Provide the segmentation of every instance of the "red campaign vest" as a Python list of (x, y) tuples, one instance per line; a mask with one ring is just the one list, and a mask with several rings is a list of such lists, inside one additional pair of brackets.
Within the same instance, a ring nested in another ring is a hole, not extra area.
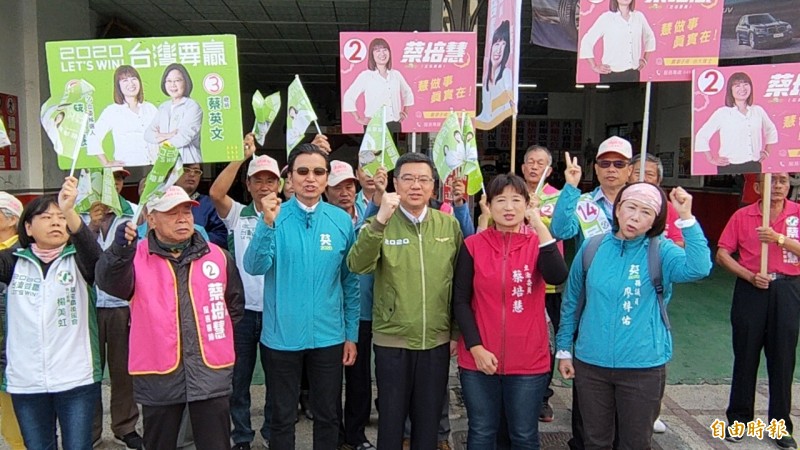
[[(171, 373), (179, 366), (181, 355), (180, 318), (178, 314), (178, 290), (174, 271), (170, 263), (162, 257), (149, 252), (148, 240), (144, 239), (138, 243), (134, 259), (135, 289), (130, 303), (131, 325), (129, 339), (129, 371), (132, 375), (161, 374)], [(202, 359), (208, 368), (217, 369), (232, 366), (235, 360), (233, 329), (224, 296), (227, 285), (227, 260), (221, 249), (209, 242), (210, 252), (189, 264), (189, 292), (193, 309)]]

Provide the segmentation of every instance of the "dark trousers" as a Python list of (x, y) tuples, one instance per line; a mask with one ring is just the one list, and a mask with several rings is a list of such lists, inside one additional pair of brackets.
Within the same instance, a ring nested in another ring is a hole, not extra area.
[[(560, 312), (562, 300), (562, 294), (557, 292), (555, 293), (550, 293), (545, 295), (545, 305), (547, 313), (550, 318), (553, 328), (554, 335), (558, 333), (560, 322)], [(548, 401), (554, 394), (554, 392), (550, 386), (552, 379), (556, 363), (555, 354), (551, 352), (551, 366), (550, 371), (548, 374), (548, 380), (543, 399), (543, 403)]]
[(583, 422), (581, 417), (580, 406), (576, 386), (577, 385), (573, 382), (572, 387), (571, 424), (572, 436), (568, 442), (569, 450), (584, 450), (584, 439)]
[[(139, 417), (139, 411), (133, 396), (132, 378), (128, 371), (128, 358), (130, 319), (130, 310), (127, 306), (117, 308), (97, 308), (97, 317), (100, 363), (102, 368), (108, 364), (111, 388), (110, 401), (111, 429), (115, 436), (122, 437), (134, 431)], [(93, 439), (99, 439), (102, 433), (102, 418), (103, 410), (102, 401), (98, 401), (95, 408), (93, 426)]]
[(310, 406), (314, 415), (313, 432), (313, 450), (333, 449), (337, 447), (339, 427), (338, 411), (341, 407), (341, 396), (343, 343), (334, 346), (298, 351), (281, 351), (267, 348), (267, 380), (272, 402), (272, 412), (270, 432), (270, 448), (274, 450), (295, 450), (295, 422), (297, 415), (297, 404), (303, 367), (307, 367), (310, 392)]
[(429, 350), (412, 350), (374, 345), (378, 393), (382, 407), (379, 416), (378, 437), (377, 448), (384, 450), (401, 450), (404, 424), (406, 416), (411, 417), (411, 449), (436, 449), (438, 426), (448, 381), (449, 363), (449, 342)]
[[(257, 311), (245, 310), (243, 318), (234, 326), (234, 340), (236, 359), (233, 371), (233, 389), (230, 400), (231, 419), (233, 426), (231, 437), (235, 444), (252, 442), (255, 436), (255, 432), (251, 427), (251, 400), (250, 389), (259, 348), (259, 342), (262, 325), (262, 313)], [(260, 432), (265, 441), (269, 441), (270, 436), (269, 432), (271, 411), (270, 392), (267, 388), (264, 403), (264, 422)], [(265, 374), (267, 373), (266, 348), (261, 345), (260, 362)]]
[(763, 348), (766, 360), (769, 383), (769, 395), (768, 418), (785, 421), (788, 432), (792, 433), (793, 425), (790, 417), (793, 375), (795, 366), (795, 351), (798, 340), (798, 324), (800, 320), (800, 278), (773, 280), (768, 290), (762, 290), (741, 279), (737, 279), (734, 290), (731, 311), (732, 339), (734, 355), (734, 364), (727, 418), (730, 424), (736, 419), (743, 424), (753, 420), (755, 392), (761, 349)]
[(726, 166), (718, 166), (718, 174), (722, 175), (725, 174), (731, 174), (754, 173), (760, 173), (762, 169), (762, 164), (758, 161), (750, 161), (745, 163), (737, 164), (730, 164)]
[(361, 320), (359, 324), (359, 330), (357, 348), (357, 356), (354, 366), (344, 367), (345, 387), (344, 413), (341, 429), (344, 443), (348, 444), (354, 447), (368, 441), (365, 434), (365, 428), (369, 421), (372, 403), (371, 364), (372, 321)]
[(666, 370), (664, 365), (652, 368), (640, 369), (616, 369), (600, 367), (582, 362), (576, 358), (573, 362), (575, 369), (575, 382), (583, 421), (584, 448), (589, 450), (611, 449), (615, 435), (615, 424), (619, 435), (618, 450), (643, 450), (650, 449), (654, 421), (658, 417), (665, 384)]
[(171, 405), (155, 406), (142, 405), (142, 409), (144, 429), (144, 446), (149, 450), (175, 450), (184, 409), (188, 406), (190, 422), (193, 430), (195, 447), (199, 450), (215, 450), (226, 449), (230, 447), (230, 423), (229, 396), (224, 396), (206, 400)]
[(608, 74), (600, 74), (599, 79), (600, 83), (632, 82), (640, 82), (640, 70), (631, 69), (621, 72), (612, 72)]
[(25, 394), (11, 394), (14, 409), (26, 448), (34, 450), (55, 450), (59, 448), (56, 441), (56, 420), (60, 426), (61, 434), (61, 447), (65, 450), (90, 450), (92, 445), (91, 424), (93, 408), (100, 396), (100, 383), (94, 383), (57, 393)]

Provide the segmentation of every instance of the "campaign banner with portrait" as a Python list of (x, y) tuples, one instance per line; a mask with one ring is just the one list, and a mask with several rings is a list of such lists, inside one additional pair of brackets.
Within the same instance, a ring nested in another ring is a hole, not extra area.
[(689, 81), (692, 77), (692, 70), (718, 66), (721, 34), (719, 30), (723, 8), (723, 0), (685, 0), (678, 2), (671, 0), (581, 0), (580, 11), (576, 82), (581, 83), (603, 83), (653, 81), (657, 82), (676, 81)]
[(342, 101), (342, 132), (347, 133), (363, 134), (370, 120), (382, 106), (386, 106), (386, 121), (391, 131), (415, 132), (436, 132), (451, 110), (475, 113), (477, 54), (477, 34), (472, 32), (341, 32), (340, 37), (341, 97)]
[(800, 63), (793, 64), (734, 66), (694, 71), (693, 78), (691, 175), (714, 175), (748, 173), (800, 172)]
[(515, 114), (518, 100), (519, 57), (521, 21), (521, 0), (489, 0), (487, 18), (486, 37), (484, 49), (483, 74), (480, 82), (481, 106), (480, 113), (475, 120), (475, 128), (483, 130), (493, 129), (505, 119)]
[[(118, 166), (148, 166), (156, 161), (160, 144), (167, 142), (178, 149), (182, 164), (239, 160), (243, 157), (241, 107), (236, 40), (234, 35), (212, 35), (49, 42), (45, 44), (52, 99), (63, 98), (65, 87), (77, 79), (92, 86), (95, 90), (72, 105), (87, 112), (89, 117), (87, 130), (81, 146), (76, 167), (83, 168)], [(72, 165), (68, 158), (59, 157), (59, 167), (66, 169)]]

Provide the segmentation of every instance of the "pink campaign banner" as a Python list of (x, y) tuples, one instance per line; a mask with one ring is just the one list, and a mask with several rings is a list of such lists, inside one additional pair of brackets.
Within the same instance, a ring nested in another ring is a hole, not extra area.
[(692, 77), (692, 70), (718, 66), (719, 57), (720, 29), (723, 7), (723, 0), (580, 0), (580, 9), (577, 74), (576, 79), (578, 83), (604, 83), (650, 81), (689, 81)]
[(387, 123), (392, 130), (400, 129), (404, 132), (437, 132), (451, 110), (459, 112), (464, 111), (474, 116), (476, 100), (477, 35), (473, 32), (344, 32), (340, 34), (341, 95), (342, 101), (342, 133), (363, 134), (369, 119), (385, 105)]
[(720, 174), (794, 172), (800, 171), (800, 94), (800, 64), (782, 64), (778, 65), (763, 65), (735, 66), (695, 71), (693, 78), (692, 151), (691, 175), (715, 175)]

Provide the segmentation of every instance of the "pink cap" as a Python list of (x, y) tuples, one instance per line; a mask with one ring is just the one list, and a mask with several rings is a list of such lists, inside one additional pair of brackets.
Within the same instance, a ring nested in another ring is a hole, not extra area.
[(342, 182), (349, 179), (356, 180), (353, 169), (351, 165), (342, 161), (336, 160), (330, 161), (331, 171), (328, 181), (328, 186), (336, 186)]
[(620, 204), (626, 201), (636, 201), (654, 210), (656, 214), (660, 213), (662, 204), (662, 196), (659, 188), (649, 183), (642, 182), (640, 183), (636, 183), (631, 185), (624, 190), (620, 199)]
[(247, 174), (247, 178), (261, 171), (267, 171), (273, 174), (280, 179), (280, 170), (276, 160), (266, 155), (260, 156), (253, 156), (253, 158), (249, 164)]
[(172, 186), (160, 197), (155, 197), (148, 201), (147, 206), (148, 211), (153, 212), (153, 211), (166, 212), (181, 204), (189, 203), (194, 207), (200, 204), (196, 201), (191, 199), (183, 188), (176, 186)]
[(627, 159), (632, 159), (632, 148), (630, 142), (617, 136), (612, 136), (601, 143), (598, 148), (598, 152), (595, 158), (599, 159), (604, 155), (610, 153), (616, 153)]
[(23, 209), (23, 205), (17, 198), (10, 194), (6, 192), (0, 191), (0, 209), (6, 209), (19, 218), (21, 216)]

